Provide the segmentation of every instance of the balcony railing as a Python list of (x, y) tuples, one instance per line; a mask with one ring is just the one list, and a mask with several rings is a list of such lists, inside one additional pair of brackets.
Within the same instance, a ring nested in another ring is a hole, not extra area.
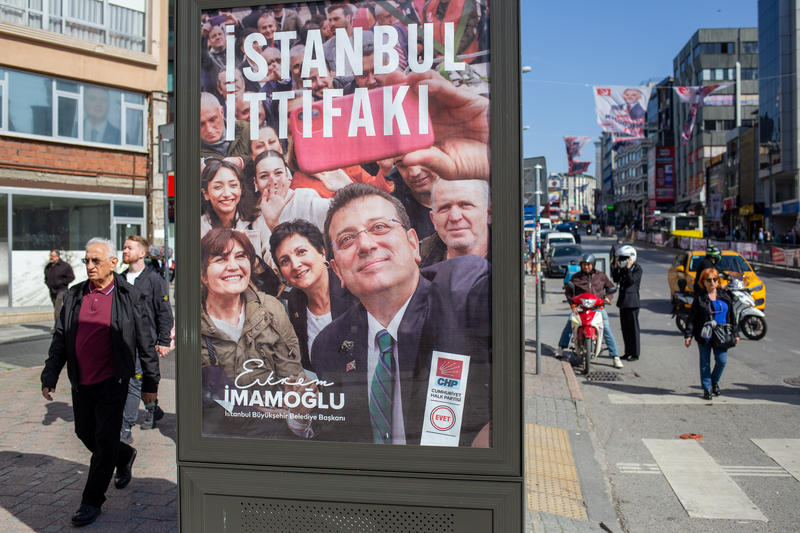
[(0, 0), (0, 22), (29, 27), (72, 37), (86, 41), (146, 53), (146, 15), (142, 1), (142, 11), (117, 5), (108, 0)]

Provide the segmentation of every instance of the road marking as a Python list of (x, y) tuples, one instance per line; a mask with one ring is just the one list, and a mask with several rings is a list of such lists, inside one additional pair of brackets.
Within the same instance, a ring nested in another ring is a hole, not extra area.
[[(777, 394), (746, 397), (738, 397), (726, 395), (715, 397), (712, 402), (702, 400), (699, 394), (686, 394), (665, 392), (664, 394), (642, 394), (617, 392), (607, 394), (611, 404), (675, 404), (704, 406), (719, 405), (745, 405), (768, 404), (779, 405), (794, 404), (797, 400), (797, 395), (781, 395)], [(742, 394), (749, 394), (743, 391)]]
[(702, 447), (697, 441), (691, 440), (659, 439), (643, 439), (644, 443), (654, 458), (681, 503), (690, 517), (712, 519), (733, 519), (767, 521), (767, 519), (723, 469)]
[(765, 452), (771, 458), (799, 481), (800, 481), (800, 439), (752, 439), (750, 440)]
[[(780, 466), (739, 466), (731, 465), (721, 467), (725, 473), (732, 477), (790, 477), (793, 476)], [(663, 474), (657, 464), (651, 463), (617, 463), (617, 468), (620, 474)]]

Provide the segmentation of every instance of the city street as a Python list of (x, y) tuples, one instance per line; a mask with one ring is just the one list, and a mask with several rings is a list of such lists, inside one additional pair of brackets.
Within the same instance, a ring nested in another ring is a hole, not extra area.
[[(797, 531), (796, 503), (800, 500), (800, 414), (800, 388), (789, 385), (783, 380), (798, 377), (800, 352), (794, 332), (799, 280), (773, 274), (759, 273), (767, 288), (767, 336), (761, 341), (742, 340), (729, 354), (727, 367), (721, 381), (722, 395), (710, 402), (702, 401), (696, 343), (687, 350), (671, 316), (666, 272), (674, 255), (673, 251), (637, 247), (643, 271), (640, 318), (642, 353), (640, 361), (624, 362), (624, 369), (615, 370), (605, 353), (596, 359), (588, 377), (577, 374), (599, 461), (605, 467), (618, 515), (625, 530), (638, 532), (679, 531)], [(542, 312), (543, 354), (549, 354), (568, 315), (559, 279), (547, 279), (547, 299)], [(584, 250), (608, 254), (612, 240), (583, 237)], [(623, 354), (617, 307), (608, 307), (614, 335)], [(701, 439), (680, 439), (683, 434), (699, 434)]]
[[(526, 431), (533, 435), (561, 435), (571, 443), (571, 460), (581, 487), (573, 492), (578, 511), (568, 514), (554, 505), (539, 505), (529, 522), (535, 531), (619, 531), (613, 516), (614, 506), (623, 532), (796, 532), (796, 503), (800, 498), (800, 388), (785, 381), (799, 376), (800, 347), (795, 342), (793, 304), (800, 280), (759, 271), (767, 287), (767, 336), (761, 341), (744, 340), (731, 351), (721, 383), (722, 395), (709, 402), (701, 399), (696, 345), (686, 349), (671, 317), (666, 274), (674, 254), (668, 250), (637, 247), (644, 274), (641, 293), (642, 357), (616, 371), (605, 353), (594, 361), (589, 376), (577, 373), (577, 394), (565, 385), (559, 362), (551, 357), (569, 311), (561, 293), (562, 279), (547, 278), (547, 302), (541, 307), (542, 375), (533, 375), (533, 300), (526, 301), (527, 345), (531, 350), (526, 359)], [(6, 391), (9, 403), (12, 397), (31, 406), (24, 417), (10, 410), (2, 447), (14, 464), (0, 471), (0, 480), (28, 479), (43, 461), (66, 461), (64, 468), (81, 476), (88, 456), (73, 435), (65, 375), (57, 404), (44, 405), (37, 390), (38, 371), (49, 347), (49, 323), (6, 326), (0, 330), (0, 369), (6, 377), (24, 380)], [(174, 352), (162, 362), (164, 406), (169, 415), (159, 432), (136, 432), (136, 445), (144, 452), (137, 471), (136, 491), (113, 494), (113, 505), (98, 524), (98, 531), (136, 515), (149, 518), (146, 523), (130, 522), (130, 530), (175, 529), (174, 402)], [(33, 530), (68, 530), (66, 511), (60, 509), (45, 521), (31, 505), (49, 500), (33, 485), (21, 492), (10, 487), (1, 495), (6, 514), (0, 517), (0, 531), (20, 531), (20, 520)], [(561, 494), (544, 480), (548, 469), (532, 466), (528, 487), (544, 502)], [(74, 504), (81, 478), (52, 485), (60, 506)], [(607, 253), (613, 240), (582, 237), (585, 251)], [(621, 350), (622, 341), (617, 308), (609, 306), (611, 325)], [(563, 475), (560, 463), (552, 465), (549, 480), (559, 481)], [(702, 439), (680, 439), (683, 434), (698, 434)], [(528, 459), (537, 457), (535, 449), (527, 448)]]

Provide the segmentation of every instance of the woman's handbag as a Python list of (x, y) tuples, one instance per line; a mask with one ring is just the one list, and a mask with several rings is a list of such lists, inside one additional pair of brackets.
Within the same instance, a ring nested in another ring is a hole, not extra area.
[(713, 328), (711, 342), (714, 347), (721, 349), (727, 349), (733, 347), (736, 343), (732, 324), (716, 324)]

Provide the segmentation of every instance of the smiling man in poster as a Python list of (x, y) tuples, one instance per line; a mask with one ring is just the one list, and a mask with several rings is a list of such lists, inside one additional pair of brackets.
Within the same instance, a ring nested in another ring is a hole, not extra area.
[(324, 233), (332, 267), (341, 282), (360, 302), (325, 328), (317, 338), (310, 359), (322, 379), (335, 384), (330, 389), (346, 393), (346, 403), (341, 412), (347, 422), (320, 428), (321, 439), (392, 444), (425, 444), (424, 415), (428, 398), (434, 391), (428, 385), (434, 359), (441, 353), (457, 354), (453, 358), (466, 363), (468, 376), (461, 395), (450, 402), (465, 413), (457, 422), (461, 430), (449, 445), (470, 446), (478, 433), (490, 420), (490, 273), (488, 261), (471, 255), (445, 261), (420, 271), (419, 242), (402, 205), (392, 196), (368, 185), (354, 184), (337, 191), (328, 214)]

